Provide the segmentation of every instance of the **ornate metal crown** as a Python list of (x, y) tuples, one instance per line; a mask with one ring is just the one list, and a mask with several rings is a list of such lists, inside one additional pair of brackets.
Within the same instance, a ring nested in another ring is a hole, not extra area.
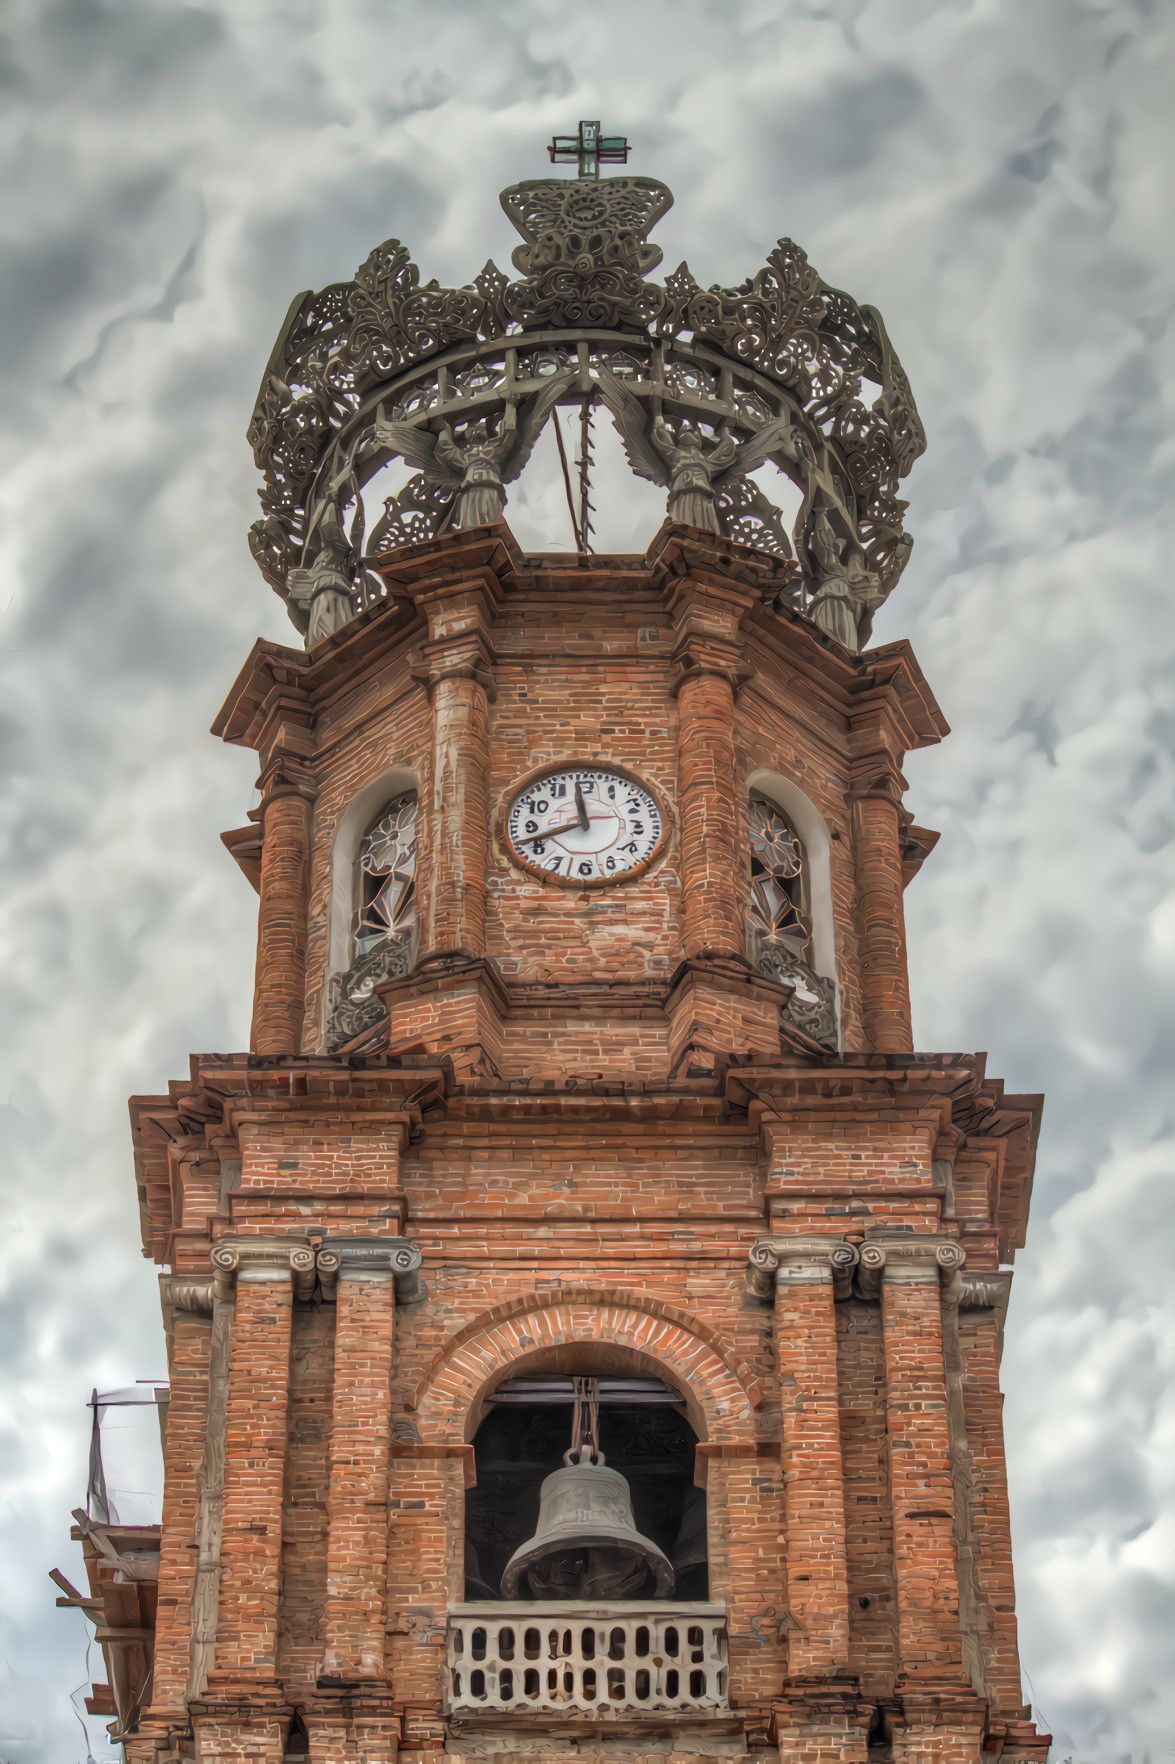
[[(263, 516), (249, 533), (254, 558), (312, 643), (384, 594), (369, 562), (393, 548), (500, 517), (508, 483), (518, 476), (556, 406), (606, 407), (637, 473), (667, 487), (669, 516), (797, 562), (789, 595), (827, 631), (854, 650), (901, 573), (910, 548), (896, 487), (926, 444), (912, 394), (878, 313), (825, 283), (792, 241), (781, 239), (762, 270), (738, 288), (700, 287), (684, 263), (661, 284), (648, 279), (663, 254), (646, 236), (674, 199), (664, 184), (639, 176), (603, 180), (531, 180), (504, 190), (500, 203), (524, 241), (512, 253), (518, 279), (510, 280), (490, 261), (470, 286), (423, 285), (406, 247), (392, 238), (373, 251), (353, 279), (295, 298), (268, 363), (248, 434), (263, 474)], [(398, 456), (417, 470), (367, 534), (362, 490), (379, 468)], [(790, 540), (780, 513), (749, 476), (769, 459), (801, 489), (803, 501)], [(589, 546), (586, 494), (576, 535), (582, 550)], [(869, 404), (861, 396), (864, 381), (878, 390)]]

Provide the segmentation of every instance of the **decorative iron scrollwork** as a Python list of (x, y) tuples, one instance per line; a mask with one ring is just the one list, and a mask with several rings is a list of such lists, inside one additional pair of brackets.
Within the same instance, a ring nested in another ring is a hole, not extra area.
[(334, 976), (330, 982), (326, 1039), (327, 1050), (332, 1052), (379, 1023), (386, 1015), (383, 1005), (375, 994), (374, 988), (386, 981), (402, 977), (411, 971), (413, 934), (409, 931), (390, 937), (360, 957), (343, 973)]
[[(266, 579), (290, 602), (294, 622), (323, 634), (373, 599), (358, 553), (344, 560), (324, 539), (324, 504), (339, 517), (392, 452), (400, 452), (422, 473), (386, 502), (369, 550), (374, 554), (498, 512), (507, 473), (495, 456), (511, 411), (522, 429), (527, 407), (545, 420), (555, 403), (605, 399), (639, 472), (648, 455), (678, 517), (788, 558), (793, 553), (778, 510), (746, 475), (768, 457), (804, 492), (793, 544), (803, 577), (796, 603), (851, 649), (867, 634), (874, 609), (894, 586), (910, 552), (896, 486), (926, 445), (909, 385), (877, 312), (824, 282), (794, 241), (781, 239), (761, 270), (737, 288), (701, 287), (684, 263), (660, 284), (648, 279), (662, 255), (648, 233), (673, 200), (658, 180), (626, 176), (596, 181), (530, 180), (502, 192), (502, 206), (524, 241), (514, 251), (515, 281), (488, 262), (470, 287), (423, 283), (406, 246), (392, 238), (373, 251), (351, 281), (299, 296), (290, 308), (263, 380), (248, 436), (266, 480), (249, 544)], [(548, 403), (536, 399), (534, 351), (518, 341), (541, 331), (561, 332), (572, 347), (537, 346), (566, 379)], [(495, 455), (477, 484), (462, 467), (460, 494), (450, 481), (457, 459), (479, 451)], [(448, 456), (449, 476), (428, 466)], [(332, 575), (348, 577), (349, 601)], [(387, 444), (390, 429), (408, 450)], [(418, 364), (438, 357), (431, 375)], [(629, 393), (628, 407), (609, 388)]]

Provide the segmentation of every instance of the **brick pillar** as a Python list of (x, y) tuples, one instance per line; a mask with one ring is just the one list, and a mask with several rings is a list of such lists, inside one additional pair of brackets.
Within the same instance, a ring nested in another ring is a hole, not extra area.
[(170, 1338), (169, 1364), (171, 1373), (165, 1448), (166, 1464), (151, 1709), (153, 1714), (186, 1709), (185, 1690), (188, 1682), (192, 1609), (199, 1554), (191, 1545), (200, 1530), (201, 1462), (210, 1407), (210, 1371), (213, 1303), (212, 1278), (163, 1275), (160, 1280), (165, 1322)]
[(309, 1739), (309, 1764), (394, 1764), (398, 1753), (401, 1718), (389, 1710), (374, 1713), (363, 1710), (352, 1693), (346, 1700), (347, 1708), (333, 1708), (313, 1705), (304, 1714)]
[(278, 1055), (298, 1052), (305, 1007), (305, 978), (307, 919), (307, 885), (311, 803), (304, 791), (292, 783), (282, 785), (264, 800), (255, 991), (251, 1047), (256, 1054)]
[(423, 949), (424, 958), (459, 955), (477, 959), (485, 955), (486, 879), (488, 855), (488, 809), (486, 775), (488, 759), (488, 694), (480, 679), (445, 674), (433, 685), (434, 743), (431, 788), (431, 816), (432, 888)]
[(260, 1237), (220, 1242), (211, 1253), (220, 1288), (235, 1284), (231, 1347), (229, 1352), (219, 1606), (215, 1646), (215, 1669), (207, 1675), (211, 1696), (242, 1684), (263, 1690), (276, 1684), (276, 1671), (292, 1305), (295, 1280), (303, 1291), (314, 1279), (314, 1254), (307, 1246)]
[(861, 998), (864, 1030), (874, 1052), (908, 1052), (913, 1050), (904, 917), (900, 811), (898, 801), (883, 782), (855, 797), (855, 850)]
[(745, 582), (714, 578), (701, 571), (675, 579), (668, 595), (676, 633), (673, 658), (679, 672), (675, 688), (679, 713), (678, 752), (678, 811), (680, 816), (683, 941), (686, 958), (746, 958), (746, 935), (742, 853), (740, 849), (741, 795), (735, 751), (734, 692), (753, 672), (744, 662), (743, 622), (759, 598), (758, 589)]
[(887, 1427), (898, 1616), (899, 1684), (962, 1686), (966, 1682), (962, 1667), (948, 1400), (943, 1348), (940, 1270), (960, 1267), (965, 1254), (955, 1242), (928, 1234), (880, 1233), (868, 1235), (861, 1251), (862, 1287), (866, 1292), (880, 1284), (887, 1391)]
[(429, 691), (433, 713), (433, 749), (426, 818), (422, 828), (422, 874), (429, 878), (421, 904), (421, 961), (461, 956), (476, 960), (485, 956), (486, 887), (489, 841), (487, 784), (489, 705), (493, 691), (491, 630), (497, 603), (497, 580), (490, 571), (445, 582), (426, 582), (409, 588), (428, 620), (429, 640), (424, 647), (424, 666), (415, 676)]
[(378, 1239), (332, 1240), (319, 1253), (319, 1271), (325, 1289), (337, 1270), (336, 1321), (328, 1503), (327, 1595), (323, 1629), (324, 1654), (317, 1681), (324, 1685), (383, 1679), (387, 1584), (388, 1491), (396, 1272), (419, 1266), (420, 1252), (414, 1245)]
[(678, 690), (678, 804), (681, 827), (681, 871), (684, 950), (687, 957), (744, 957), (747, 934), (740, 902), (741, 855), (739, 849), (740, 824), (734, 739), (734, 694), (729, 680), (718, 673), (700, 672), (685, 675)]
[(827, 1677), (848, 1664), (849, 1626), (845, 1541), (846, 1525), (837, 1376), (836, 1296), (847, 1297), (857, 1251), (839, 1238), (805, 1237), (761, 1239), (751, 1252), (753, 1284), (765, 1296), (774, 1289), (776, 1347), (781, 1394), (783, 1471), (785, 1491), (788, 1610), (797, 1627), (789, 1630), (788, 1670), (791, 1681)]

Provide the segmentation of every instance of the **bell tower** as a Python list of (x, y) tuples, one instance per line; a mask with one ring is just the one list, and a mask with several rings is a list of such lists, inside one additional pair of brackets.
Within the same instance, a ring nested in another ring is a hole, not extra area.
[[(998, 1382), (1010, 1263), (1025, 1230), (1040, 1098), (1008, 1095), (977, 1055), (913, 1051), (902, 894), (936, 841), (904, 807), (903, 759), (947, 730), (907, 643), (869, 647), (870, 622), (907, 560), (898, 487), (925, 445), (909, 386), (877, 311), (826, 284), (789, 239), (740, 288), (702, 287), (684, 264), (660, 282), (651, 230), (673, 201), (664, 184), (620, 170), (627, 145), (586, 123), (551, 149), (576, 170), (506, 189), (515, 277), (489, 263), (466, 287), (423, 283), (405, 245), (388, 239), (349, 280), (294, 299), (266, 369), (249, 434), (265, 482), (251, 548), (300, 636), (255, 645), (213, 728), (259, 755), (260, 806), (223, 841), (260, 899), (251, 1050), (194, 1056), (189, 1077), (131, 1104), (145, 1251), (158, 1262), (172, 1377), (156, 1596), (107, 1650), (117, 1722), (131, 1764), (307, 1758), (318, 1764), (755, 1760), (757, 1764), (1045, 1760), (1020, 1688)], [(641, 554), (593, 550), (591, 449), (607, 424), (667, 510)], [(510, 490), (540, 445), (561, 463), (569, 549), (528, 553), (511, 533)], [(117, 1570), (87, 1521), (93, 1599), (108, 1595)]]

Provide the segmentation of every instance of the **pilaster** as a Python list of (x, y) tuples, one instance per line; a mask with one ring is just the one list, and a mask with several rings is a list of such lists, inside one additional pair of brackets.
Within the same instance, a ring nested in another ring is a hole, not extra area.
[(782, 1452), (787, 1523), (787, 1601), (790, 1620), (788, 1671), (792, 1682), (827, 1677), (848, 1664), (849, 1627), (845, 1545), (845, 1510), (837, 1373), (836, 1297), (848, 1297), (857, 1250), (841, 1238), (806, 1235), (760, 1239), (749, 1254), (754, 1289), (775, 1299), (775, 1340), (781, 1398)]
[(941, 1274), (961, 1267), (965, 1253), (954, 1240), (933, 1234), (885, 1230), (868, 1232), (860, 1252), (860, 1283), (865, 1293), (880, 1291), (887, 1381), (887, 1430), (898, 1612), (900, 1692), (906, 1688), (961, 1690), (966, 1681), (962, 1663), (948, 1398), (943, 1349)]
[(276, 1686), (276, 1668), (291, 1322), (295, 1282), (305, 1290), (314, 1280), (314, 1253), (304, 1242), (258, 1237), (221, 1241), (211, 1253), (219, 1291), (233, 1292), (234, 1312), (228, 1367), (220, 1589), (214, 1668), (208, 1675), (209, 1697), (217, 1699), (247, 1686), (250, 1693)]
[(334, 1284), (336, 1308), (333, 1399), (331, 1422), (326, 1607), (323, 1626), (325, 1648), (317, 1679), (321, 1685), (384, 1679), (387, 1570), (387, 1515), (396, 1281), (413, 1279), (422, 1259), (417, 1246), (393, 1240), (335, 1238), (317, 1253), (320, 1280)]
[(261, 845), (257, 958), (251, 1048), (257, 1054), (273, 1055), (298, 1052), (305, 1004), (308, 866), (311, 819), (314, 794), (313, 774), (303, 758), (280, 753), (262, 770)]
[(407, 590), (427, 619), (429, 635), (416, 676), (428, 692), (433, 713), (433, 741), (429, 787), (429, 852), (422, 852), (432, 876), (424, 890), (420, 965), (456, 958), (484, 959), (489, 823), (487, 792), (489, 702), (494, 690), (492, 628), (498, 597), (498, 581), (492, 569), (487, 568), (445, 579), (439, 577), (412, 584)]
[(855, 780), (851, 795), (856, 873), (858, 937), (863, 1025), (870, 1046), (875, 1053), (907, 1052), (913, 1049), (904, 918), (901, 825), (901, 797), (905, 782), (893, 766), (876, 769), (871, 755), (864, 774)]
[(735, 748), (735, 693), (752, 673), (745, 663), (744, 621), (759, 598), (757, 590), (748, 585), (693, 573), (674, 583), (669, 599), (676, 632), (672, 658), (678, 670), (675, 688), (678, 704), (678, 812), (680, 817), (683, 949), (687, 958), (745, 959), (746, 940), (740, 804)]

